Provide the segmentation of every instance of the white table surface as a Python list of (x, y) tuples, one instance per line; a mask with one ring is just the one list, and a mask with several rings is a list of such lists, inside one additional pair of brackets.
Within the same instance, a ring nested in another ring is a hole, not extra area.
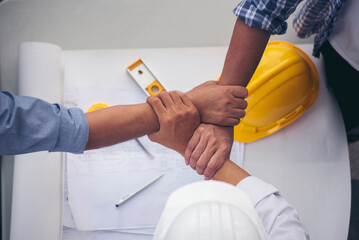
[[(284, 197), (297, 208), (300, 217), (308, 229), (312, 239), (346, 239), (349, 225), (350, 203), (350, 176), (348, 151), (343, 123), (337, 106), (325, 87), (322, 61), (312, 58), (318, 70), (320, 78), (320, 85), (318, 97), (313, 106), (291, 125), (268, 137), (245, 145), (244, 152), (244, 168), (253, 174), (271, 183), (280, 189)], [(62, 169), (61, 154), (36, 153), (16, 157), (14, 177), (12, 224), (11, 225), (11, 239), (59, 239), (61, 230), (62, 188)], [(186, 90), (208, 79), (214, 79), (219, 76), (227, 48), (219, 48), (147, 49), (142, 49), (103, 51), (97, 51), (97, 57), (114, 58), (119, 62), (128, 64), (141, 57), (147, 62), (153, 72), (168, 90), (177, 89)], [(22, 94), (34, 95), (49, 100), (59, 89), (44, 91), (41, 84), (35, 84), (31, 90), (24, 88)], [(101, 85), (119, 84), (118, 79), (108, 76), (108, 80), (104, 80)], [(91, 69), (87, 81), (79, 80), (80, 84), (96, 86), (97, 82), (91, 80)], [(299, 45), (309, 56), (311, 52), (311, 45)], [(125, 72), (119, 74), (125, 78), (130, 78)], [(64, 56), (70, 56), (72, 52), (65, 52)], [(79, 62), (79, 68), (87, 65)], [(91, 55), (93, 51), (83, 53)], [(44, 77), (40, 82), (48, 79)]]
[[(238, 4), (239, 0), (220, 1), (216, 0), (184, 0), (178, 1), (156, 0), (152, 1), (144, 0), (128, 1), (118, 0), (5, 0), (0, 3), (0, 86), (2, 90), (8, 90), (18, 94), (18, 46), (21, 42), (34, 41), (43, 41), (58, 44), (65, 49), (110, 49), (133, 48), (174, 47), (227, 46), (229, 42), (235, 20), (232, 10)], [(2, 156), (1, 167), (1, 184), (2, 194), (1, 198), (2, 212), (2, 239), (9, 239), (11, 211), (14, 160), (12, 156)], [(314, 37), (307, 39), (298, 39), (290, 26), (284, 35), (271, 36), (272, 39), (289, 41), (296, 43), (312, 43)], [(293, 15), (288, 19), (288, 23), (292, 22)]]

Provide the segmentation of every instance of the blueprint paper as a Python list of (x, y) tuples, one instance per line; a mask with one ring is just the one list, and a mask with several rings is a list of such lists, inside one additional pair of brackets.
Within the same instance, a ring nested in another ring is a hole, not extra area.
[[(119, 144), (115, 146), (99, 150), (92, 150), (81, 155), (67, 154), (69, 194), (69, 201), (77, 229), (82, 230), (96, 230), (123, 229), (133, 227), (152, 227), (156, 225), (169, 194), (178, 188), (189, 183), (203, 180), (203, 176), (199, 175), (186, 165), (182, 156), (171, 150), (149, 141), (147, 137), (140, 138), (142, 144), (156, 157), (150, 160), (134, 140)], [(163, 177), (120, 206), (116, 208), (115, 203), (128, 194), (135, 191), (161, 173), (165, 173)], [(240, 143), (234, 143), (232, 159), (238, 159)]]

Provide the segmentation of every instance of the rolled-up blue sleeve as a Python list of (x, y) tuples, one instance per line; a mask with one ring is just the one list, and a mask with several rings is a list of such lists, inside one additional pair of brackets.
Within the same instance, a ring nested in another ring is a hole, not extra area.
[(242, 0), (239, 4), (233, 11), (236, 16), (246, 24), (251, 27), (255, 28), (259, 28), (267, 31), (273, 34), (284, 34), (287, 29), (287, 25), (286, 21), (290, 15), (290, 14), (294, 12), (296, 7), (303, 0)]
[(72, 108), (68, 109), (58, 104), (52, 104), (37, 98), (21, 96), (16, 96), (9, 92), (0, 92), (0, 155), (13, 155), (39, 151), (61, 152), (82, 153), (84, 150), (88, 141), (89, 129), (87, 120), (82, 110), (77, 108)]

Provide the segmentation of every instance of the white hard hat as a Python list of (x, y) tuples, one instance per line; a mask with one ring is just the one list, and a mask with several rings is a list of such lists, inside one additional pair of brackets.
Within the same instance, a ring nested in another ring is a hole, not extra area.
[(226, 183), (214, 181), (203, 181), (186, 185), (172, 193), (168, 199), (164, 210), (160, 219), (154, 235), (154, 240), (234, 240), (262, 240), (267, 239), (264, 228), (247, 194), (235, 187)]

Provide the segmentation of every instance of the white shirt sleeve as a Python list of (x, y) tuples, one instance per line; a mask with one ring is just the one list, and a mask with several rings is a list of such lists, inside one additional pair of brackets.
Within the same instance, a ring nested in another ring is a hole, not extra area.
[(273, 186), (254, 176), (250, 176), (242, 180), (237, 186), (238, 188), (247, 193), (267, 232), (268, 240), (309, 240), (309, 235), (306, 229), (299, 219), (296, 209), (292, 206), (281, 196), (279, 191)]

